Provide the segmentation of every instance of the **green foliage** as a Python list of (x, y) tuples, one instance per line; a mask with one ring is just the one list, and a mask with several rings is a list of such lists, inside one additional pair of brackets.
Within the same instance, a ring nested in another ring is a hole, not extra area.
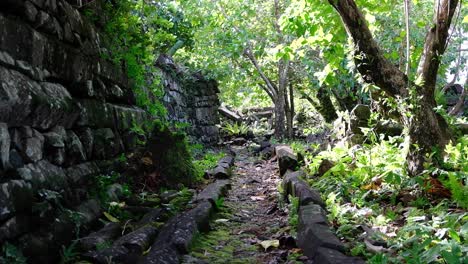
[(224, 205), (224, 199), (225, 198), (222, 197), (218, 198), (215, 202), (215, 206), (217, 210), (220, 210)]
[(3, 263), (20, 264), (24, 264), (28, 262), (20, 250), (15, 246), (7, 242), (3, 245), (2, 250), (2, 254), (0, 257), (0, 262)]
[(292, 230), (296, 231), (297, 230), (298, 222), (298, 217), (299, 203), (299, 199), (298, 197), (294, 197), (290, 195), (289, 196), (288, 198), (290, 202), (288, 210), (289, 210), (289, 214), (288, 218), (289, 226), (291, 226)]
[(188, 186), (192, 184), (198, 180), (197, 176), (197, 172), (194, 165), (192, 156), (186, 134), (182, 132), (174, 132), (165, 124), (158, 122), (154, 125), (152, 136), (148, 143), (148, 150), (152, 153), (153, 165), (156, 170), (159, 174), (161, 180), (170, 185), (181, 184)]
[(193, 196), (193, 192), (192, 192), (186, 188), (182, 188), (178, 193), (177, 197), (176, 197), (170, 201), (169, 206), (169, 207), (173, 213), (175, 213), (184, 210), (189, 202), (192, 198)]
[(460, 173), (448, 172), (448, 180), (444, 182), (444, 184), (451, 192), (453, 201), (459, 205), (457, 206), (459, 206), (465, 209), (468, 209), (468, 175), (465, 173)]
[(205, 171), (211, 169), (215, 168), (219, 160), (225, 156), (225, 152), (213, 153), (209, 152), (204, 155), (202, 159), (196, 160), (193, 161), (194, 167), (195, 165), (196, 177), (199, 181), (203, 178)]
[[(191, 25), (185, 18), (175, 1), (166, 1), (150, 2), (142, 0), (120, 0), (116, 1), (106, 1), (103, 7), (105, 25), (102, 37), (107, 49), (101, 56), (112, 61), (117, 65), (123, 65), (127, 74), (133, 81), (138, 104), (156, 116), (163, 117), (166, 111), (159, 99), (163, 93), (159, 71), (154, 67), (157, 54), (167, 52), (178, 41), (187, 47), (191, 47), (193, 43)], [(88, 19), (94, 22), (98, 21), (97, 16), (92, 9), (84, 9), (83, 12)]]
[[(466, 208), (467, 197), (466, 178), (466, 157), (468, 149), (464, 147), (467, 138), (460, 138), (458, 143), (447, 145), (444, 169), (428, 167), (423, 176), (412, 178), (407, 175), (405, 168), (406, 141), (399, 137), (384, 140), (375, 136), (369, 143), (351, 149), (344, 146), (321, 152), (317, 157), (308, 157), (311, 161), (307, 168), (312, 175), (316, 172), (322, 159), (332, 160), (336, 164), (325, 175), (318, 179), (311, 180), (310, 183), (322, 192), (329, 212), (328, 219), (337, 225), (336, 233), (351, 243), (351, 254), (365, 256), (370, 263), (465, 263), (466, 259), (468, 236), (468, 214), (462, 210), (452, 209), (455, 205)], [(359, 239), (361, 233), (357, 227), (363, 225), (373, 227), (380, 240), (387, 241), (390, 251), (377, 254), (368, 252)], [(433, 175), (437, 175), (442, 182), (452, 193), (452, 200), (436, 199), (428, 194), (432, 186), (426, 184)], [(402, 197), (409, 194), (411, 200), (407, 201)], [(399, 223), (404, 223), (402, 227)]]
[(242, 123), (233, 123), (227, 122), (222, 126), (222, 130), (230, 136), (237, 136), (246, 135), (249, 130), (249, 128), (246, 124)]
[(66, 247), (63, 245), (62, 244), (62, 249), (60, 253), (61, 257), (61, 261), (60, 262), (61, 264), (74, 263), (79, 259), (78, 244), (78, 240), (74, 240), (70, 245)]

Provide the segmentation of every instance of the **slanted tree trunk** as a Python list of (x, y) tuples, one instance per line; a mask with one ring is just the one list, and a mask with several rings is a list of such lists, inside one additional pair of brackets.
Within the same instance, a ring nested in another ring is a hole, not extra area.
[[(410, 150), (407, 157), (408, 170), (411, 175), (416, 175), (422, 172), (424, 162), (429, 154), (434, 151), (434, 146), (442, 151), (452, 136), (445, 120), (433, 110), (436, 105), (434, 96), (437, 74), (441, 56), (445, 52), (449, 29), (452, 19), (459, 2), (458, 0), (435, 0), (435, 12), (434, 25), (427, 34), (423, 54), (421, 58), (417, 74), (423, 79), (423, 85), (419, 86), (409, 83), (407, 76), (383, 56), (383, 53), (375, 41), (361, 12), (353, 0), (329, 0), (330, 4), (334, 7), (341, 17), (347, 31), (355, 44), (355, 61), (357, 68), (365, 81), (379, 86), (388, 96), (396, 98), (404, 98), (407, 103), (414, 104), (418, 107), (409, 107), (404, 110), (410, 112), (410, 116), (402, 113), (403, 124), (407, 127), (410, 140)], [(414, 90), (414, 95), (410, 92)]]

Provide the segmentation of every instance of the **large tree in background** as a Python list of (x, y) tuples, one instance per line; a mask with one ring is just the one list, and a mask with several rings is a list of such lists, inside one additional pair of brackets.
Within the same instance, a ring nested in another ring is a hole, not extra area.
[(402, 121), (407, 128), (410, 139), (410, 148), (407, 158), (409, 172), (414, 175), (420, 173), (424, 168), (424, 163), (428, 155), (434, 151), (434, 146), (442, 151), (451, 138), (451, 132), (444, 118), (434, 111), (436, 104), (434, 96), (438, 71), (442, 55), (446, 49), (451, 24), (459, 3), (459, 0), (435, 0), (433, 25), (426, 35), (424, 47), (417, 71), (418, 81), (414, 82), (409, 81), (408, 76), (397, 67), (384, 57), (383, 53), (374, 39), (363, 15), (354, 0), (329, 0), (329, 2), (338, 12), (347, 31), (355, 45), (355, 54), (354, 59), (358, 70), (365, 81), (376, 85), (384, 91), (386, 96), (400, 100), (407, 106), (402, 114)]

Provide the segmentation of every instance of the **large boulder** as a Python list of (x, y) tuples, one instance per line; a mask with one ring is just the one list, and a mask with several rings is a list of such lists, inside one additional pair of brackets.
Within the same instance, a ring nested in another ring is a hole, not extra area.
[(298, 165), (298, 162), (297, 157), (289, 146), (285, 146), (284, 145), (280, 146), (277, 146), (275, 149), (276, 156), (277, 156), (280, 173), (281, 177), (285, 174), (288, 169), (291, 170), (296, 170)]

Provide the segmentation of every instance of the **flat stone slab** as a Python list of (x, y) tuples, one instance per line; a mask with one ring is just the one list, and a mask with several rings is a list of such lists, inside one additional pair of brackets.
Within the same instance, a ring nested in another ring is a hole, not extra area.
[(289, 169), (295, 171), (298, 165), (298, 163), (297, 156), (296, 156), (291, 148), (291, 147), (282, 145), (284, 146), (278, 146), (275, 148), (275, 152), (278, 159), (278, 163), (280, 172), (280, 175), (283, 176), (286, 172)]
[(328, 222), (326, 217), (326, 213), (322, 208), (322, 207), (316, 204), (307, 204), (309, 205), (304, 205), (299, 207), (298, 216), (298, 230), (303, 230), (307, 229), (307, 227), (314, 225), (327, 225)]
[(103, 243), (111, 241), (120, 235), (121, 231), (121, 229), (120, 224), (116, 223), (109, 223), (106, 225), (101, 229), (88, 235), (88, 236), (79, 239), (79, 244), (82, 250), (86, 251), (90, 250), (94, 250), (98, 244), (103, 244)]
[(234, 165), (234, 157), (229, 155), (228, 155), (224, 157), (218, 162), (218, 165), (226, 164), (230, 167)]
[(132, 252), (136, 253), (141, 254), (150, 246), (156, 237), (158, 233), (157, 229), (151, 226), (144, 226), (120, 238), (114, 242), (115, 247), (120, 245), (124, 246)]
[(168, 246), (160, 248), (153, 250), (151, 250), (146, 256), (141, 258), (138, 262), (138, 264), (179, 264), (180, 262), (180, 257), (181, 257), (177, 250), (174, 247)]
[(313, 259), (316, 255), (319, 247), (323, 247), (336, 250), (343, 252), (346, 250), (343, 244), (333, 233), (328, 226), (324, 225), (315, 224), (302, 229), (298, 230), (297, 237), (297, 245), (302, 249), (304, 253), (309, 259)]
[(317, 249), (316, 255), (314, 259), (314, 263), (327, 264), (364, 264), (367, 263), (363, 260), (359, 258), (355, 257), (350, 257), (345, 255), (339, 251), (333, 249), (322, 247), (321, 247)]
[(229, 180), (218, 180), (213, 183), (209, 185), (202, 191), (198, 194), (194, 200), (194, 202), (206, 201), (210, 201), (214, 203), (221, 197), (225, 195), (228, 190), (231, 186)]
[(163, 227), (155, 241), (151, 247), (151, 250), (147, 256), (143, 258), (139, 263), (149, 264), (156, 263), (166, 263), (170, 264), (175, 263), (179, 263), (180, 256), (189, 253), (190, 246), (197, 234), (201, 231), (208, 231), (210, 216), (215, 207), (208, 201), (203, 201), (194, 208), (184, 213), (179, 214), (170, 219)]
[(310, 203), (314, 203), (319, 205), (325, 208), (325, 204), (321, 198), (320, 194), (316, 189), (312, 188), (304, 181), (299, 178), (305, 176), (305, 172), (301, 170), (295, 171), (288, 170), (285, 174), (282, 184), (285, 198), (287, 198), (289, 194), (295, 197), (298, 197), (301, 205), (306, 205)]

